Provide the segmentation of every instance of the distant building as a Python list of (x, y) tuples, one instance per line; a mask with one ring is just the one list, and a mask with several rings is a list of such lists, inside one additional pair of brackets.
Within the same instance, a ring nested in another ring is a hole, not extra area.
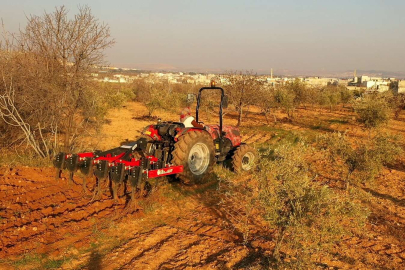
[(337, 85), (338, 83), (338, 79), (333, 78), (329, 78), (311, 77), (307, 77), (309, 78), (304, 78), (303, 81), (304, 82), (309, 85), (314, 86), (320, 86)]
[(395, 81), (395, 78), (369, 77), (371, 76), (361, 75), (363, 76), (357, 76), (357, 72), (355, 70), (354, 75), (354, 76), (352, 80), (348, 82), (349, 89), (354, 89), (361, 88), (365, 89), (370, 92), (374, 91), (383, 92), (388, 91), (392, 82)]
[(405, 93), (405, 80), (402, 80), (398, 82), (398, 86), (397, 93)]

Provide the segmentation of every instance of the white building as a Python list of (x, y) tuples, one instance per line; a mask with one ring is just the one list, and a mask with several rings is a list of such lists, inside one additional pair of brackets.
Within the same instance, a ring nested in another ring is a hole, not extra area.
[(405, 80), (402, 80), (398, 82), (398, 88), (397, 92), (400, 93), (405, 93)]

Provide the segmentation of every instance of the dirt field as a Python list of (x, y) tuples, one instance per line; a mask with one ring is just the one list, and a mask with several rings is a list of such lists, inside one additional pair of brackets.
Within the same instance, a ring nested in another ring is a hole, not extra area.
[[(168, 183), (163, 179), (154, 183), (151, 197), (141, 199), (134, 205), (126, 205), (124, 196), (120, 203), (114, 203), (107, 191), (101, 199), (91, 201), (91, 194), (83, 194), (81, 186), (82, 181), (78, 175), (70, 187), (66, 179), (56, 182), (52, 168), (19, 168), (3, 168), (0, 175), (0, 269), (195, 269), (263, 269), (265, 255), (271, 251), (274, 245), (270, 240), (259, 237), (248, 246), (244, 245), (241, 233), (232, 226), (230, 217), (221, 208), (215, 195), (217, 184), (213, 182), (197, 188), (184, 187), (178, 183)], [(335, 256), (335, 260), (326, 262), (331, 269), (405, 269), (405, 165), (398, 163), (395, 167), (385, 169), (373, 187), (363, 187), (372, 197), (363, 204), (372, 211), (362, 235), (341, 240), (339, 248), (340, 254)], [(329, 111), (299, 109), (293, 121), (283, 121), (267, 126), (264, 117), (256, 113), (250, 114), (242, 129), (244, 140), (253, 145), (276, 142), (280, 138), (297, 133), (309, 136), (325, 132), (344, 131), (357, 138), (367, 137), (367, 133), (355, 122), (353, 114), (346, 110)], [(126, 107), (109, 113), (109, 122), (94, 140), (101, 150), (112, 147), (127, 139), (135, 139), (150, 121), (141, 120), (145, 110), (139, 103), (128, 103)], [(405, 135), (405, 118), (393, 120), (384, 129), (392, 133)], [(319, 181), (327, 181), (333, 169), (318, 161), (315, 165), (320, 172)], [(163, 120), (177, 119), (179, 115), (157, 112)], [(234, 125), (237, 118), (231, 114), (225, 123)], [(279, 114), (277, 118), (282, 119), (286, 115)]]

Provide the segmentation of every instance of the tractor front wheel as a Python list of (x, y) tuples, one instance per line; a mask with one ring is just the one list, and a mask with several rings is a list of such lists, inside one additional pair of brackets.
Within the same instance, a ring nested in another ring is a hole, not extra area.
[(215, 158), (215, 150), (212, 138), (206, 131), (191, 131), (179, 137), (178, 142), (176, 142), (172, 161), (174, 165), (183, 165), (183, 172), (176, 176), (185, 184), (190, 185), (202, 183), (210, 177)]
[(253, 170), (257, 160), (257, 153), (255, 149), (249, 146), (244, 144), (235, 149), (233, 154), (232, 157), (232, 168), (235, 172), (240, 173), (246, 171), (248, 171)]

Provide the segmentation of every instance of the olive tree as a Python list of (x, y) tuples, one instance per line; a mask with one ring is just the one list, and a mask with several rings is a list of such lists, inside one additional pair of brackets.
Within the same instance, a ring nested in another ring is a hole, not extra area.
[(294, 101), (296, 97), (294, 92), (289, 89), (285, 87), (280, 87), (275, 90), (274, 96), (275, 100), (275, 101), (280, 107), (284, 108), (289, 118), (292, 118), (294, 114), (295, 105)]
[(224, 82), (224, 87), (229, 97), (231, 103), (235, 108), (238, 114), (238, 119), (237, 126), (241, 126), (244, 111), (247, 107), (254, 104), (258, 97), (259, 91), (263, 84), (258, 79), (257, 75), (251, 71), (239, 72), (235, 71), (221, 76), (221, 78)]
[(383, 124), (388, 122), (389, 118), (389, 107), (386, 99), (376, 94), (374, 95), (368, 95), (355, 105), (355, 110), (358, 115), (358, 121), (364, 124), (366, 128), (374, 128), (382, 125)]
[(270, 123), (269, 118), (270, 115), (272, 115), (275, 123), (277, 119), (274, 113), (274, 112), (278, 105), (277, 104), (275, 100), (275, 91), (274, 87), (262, 87), (259, 92), (259, 96), (255, 103), (255, 105), (259, 107), (261, 111), (261, 112), (265, 117), (267, 124), (269, 124)]
[(381, 171), (384, 166), (391, 164), (404, 152), (400, 144), (401, 139), (385, 134), (380, 134), (367, 140), (362, 140), (355, 143), (358, 147), (354, 147), (348, 136), (340, 133), (335, 133), (330, 135), (321, 135), (318, 139), (318, 147), (326, 149), (330, 160), (336, 165), (340, 164), (343, 169), (343, 173), (347, 174), (341, 179), (345, 182), (346, 190), (349, 193), (351, 185), (374, 180), (375, 178)]

